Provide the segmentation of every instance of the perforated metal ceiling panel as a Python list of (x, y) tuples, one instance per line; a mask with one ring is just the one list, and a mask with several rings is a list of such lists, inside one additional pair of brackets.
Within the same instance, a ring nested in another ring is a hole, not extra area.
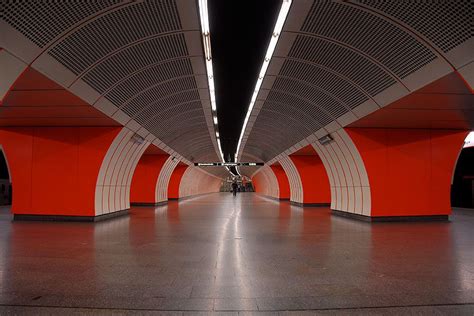
[(58, 1), (45, 3), (41, 1), (2, 1), (3, 11), (3, 19), (37, 45), (43, 47), (66, 29), (72, 26), (79, 21), (121, 1), (117, 0), (103, 1)]
[(257, 170), (261, 168), (262, 167), (255, 167), (243, 166), (239, 168), (241, 174), (250, 178)]
[(71, 85), (78, 83), (86, 84), (97, 93), (96, 102), (103, 99), (108, 101), (110, 116), (120, 112), (121, 123), (136, 122), (160, 141), (190, 161), (218, 161), (214, 131), (210, 124), (210, 102), (202, 97), (210, 95), (199, 90), (208, 88), (206, 82), (198, 79), (205, 76), (203, 51), (196, 3), (178, 0), (132, 1), (77, 2), (73, 1), (46, 3), (39, 1), (11, 2), (5, 3), (5, 21), (37, 45), (46, 49), (41, 54), (47, 54), (76, 76)]
[[(433, 3), (393, 1), (320, 1), (306, 2), (294, 1), (264, 82), (270, 82), (260, 91), (257, 100), (263, 104), (254, 111), (255, 120), (249, 123), (238, 155), (252, 154), (267, 162), (283, 152), (291, 152), (294, 146), (314, 134), (321, 136), (334, 131), (368, 114), (366, 108), (382, 107), (411, 92), (414, 80), (419, 85), (427, 84), (454, 69), (448, 55), (443, 55), (440, 51), (445, 52), (472, 39), (472, 21), (473, 5), (471, 1)], [(431, 42), (439, 46), (440, 50), (435, 49)]]
[(328, 38), (335, 42), (343, 43), (349, 47), (354, 48), (384, 65), (398, 76), (403, 77), (413, 72), (437, 57), (431, 50), (420, 43), (408, 33), (385, 20), (374, 15), (338, 2), (320, 1), (315, 1), (301, 29), (302, 32), (314, 34), (321, 37)]
[(444, 1), (438, 1), (434, 3), (427, 1), (396, 1), (362, 0), (361, 3), (379, 10), (405, 23), (425, 36), (445, 52), (447, 52), (459, 45), (472, 38), (473, 28), (474, 2), (470, 0)]
[(92, 64), (105, 56), (111, 52), (131, 44), (159, 34), (181, 30), (181, 25), (175, 1), (171, 0), (163, 1), (152, 1), (138, 2), (135, 4), (119, 10), (113, 11), (85, 25), (64, 39), (48, 53), (54, 57), (75, 73), (80, 73)]

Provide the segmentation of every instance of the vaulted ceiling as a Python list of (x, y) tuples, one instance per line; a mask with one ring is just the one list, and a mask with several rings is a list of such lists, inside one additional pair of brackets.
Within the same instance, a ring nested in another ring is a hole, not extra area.
[[(27, 65), (23, 74), (2, 103), (0, 125), (124, 125), (166, 152), (187, 163), (221, 160), (219, 141), (226, 160), (238, 155), (239, 160), (272, 163), (282, 156), (293, 153), (324, 136), (346, 126), (398, 126), (404, 121), (406, 127), (474, 128), (473, 90), (465, 80), (473, 82), (474, 41), (472, 33), (472, 19), (474, 8), (472, 1), (442, 2), (323, 1), (293, 0), (275, 49), (245, 128), (241, 131), (263, 60), (282, 2), (278, 0), (232, 2), (212, 0), (208, 4), (217, 111), (212, 110), (205, 51), (198, 1), (178, 0), (143, 1), (112, 1), (71, 1), (44, 3), (39, 1), (5, 2), (0, 27), (2, 31), (1, 46), (13, 63)], [(225, 168), (209, 168), (208, 171), (222, 177), (229, 175)], [(241, 173), (251, 175), (257, 167), (239, 168)], [(34, 102), (46, 94), (48, 101), (40, 107)], [(417, 119), (408, 119), (415, 112)]]

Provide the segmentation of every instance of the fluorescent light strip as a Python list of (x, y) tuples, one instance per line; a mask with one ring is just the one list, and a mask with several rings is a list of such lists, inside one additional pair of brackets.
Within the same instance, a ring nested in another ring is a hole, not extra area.
[(236, 160), (238, 158), (239, 152), (242, 142), (243, 137), (251, 114), (253, 110), (258, 94), (267, 70), (275, 49), (282, 29), (290, 8), (292, 0), (282, 0), (282, 3), (277, 21), (274, 28), (265, 56), (257, 81), (247, 112), (241, 132), (235, 156)]
[(221, 146), (218, 129), (218, 123), (216, 113), (217, 108), (216, 104), (215, 89), (212, 60), (211, 45), (208, 12), (207, 0), (199, 0), (199, 10), (202, 33), (203, 43), (205, 56), (205, 60), (210, 97), (211, 107), (213, 114), (213, 119), (217, 142), (220, 155), (223, 163), (225, 162)]

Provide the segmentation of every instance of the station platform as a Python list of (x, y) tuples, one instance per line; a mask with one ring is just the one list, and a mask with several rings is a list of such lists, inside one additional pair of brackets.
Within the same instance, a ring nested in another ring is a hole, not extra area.
[(254, 193), (239, 193), (235, 198), (229, 193), (214, 193), (156, 207), (131, 207), (129, 215), (96, 223), (58, 222), (13, 222), (7, 208), (2, 208), (0, 219), (0, 314), (126, 314), (195, 315), (218, 313), (224, 315), (255, 315), (372, 314), (438, 314), (474, 314), (474, 210), (454, 210), (449, 222), (386, 223), (366, 223), (332, 215), (328, 207), (299, 207), (265, 198)]

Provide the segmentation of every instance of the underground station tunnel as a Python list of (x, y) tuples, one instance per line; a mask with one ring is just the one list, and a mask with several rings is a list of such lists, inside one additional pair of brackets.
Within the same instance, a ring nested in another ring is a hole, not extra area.
[(0, 36), (0, 315), (80, 315), (84, 314), (235, 315), (474, 315), (474, 74), (473, 1), (439, 1), (181, 0), (28, 1), (2, 1)]

